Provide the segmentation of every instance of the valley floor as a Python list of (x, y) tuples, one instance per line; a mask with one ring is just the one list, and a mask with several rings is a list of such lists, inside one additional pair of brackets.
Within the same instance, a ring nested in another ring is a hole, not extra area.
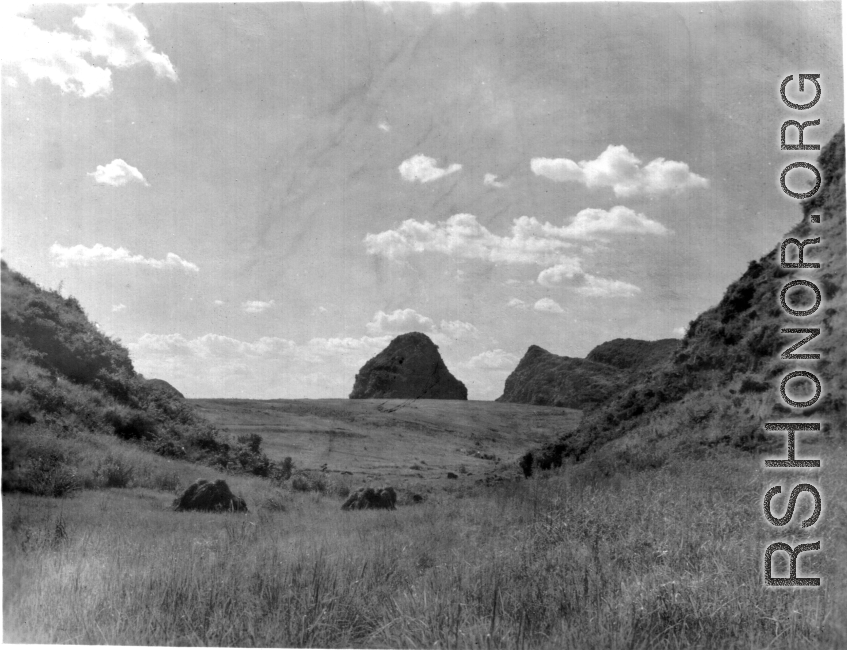
[(177, 513), (168, 509), (174, 493), (146, 487), (84, 491), (64, 500), (15, 494), (3, 496), (4, 642), (281, 647), (619, 648), (740, 648), (847, 647), (847, 520), (847, 450), (830, 446), (818, 450), (826, 462), (817, 483), (827, 499), (821, 521), (803, 536), (822, 540), (822, 552), (801, 562), (801, 572), (824, 576), (821, 589), (763, 589), (762, 553), (775, 536), (762, 515), (760, 498), (774, 479), (763, 471), (758, 457), (722, 451), (696, 459), (671, 458), (660, 467), (606, 476), (592, 462), (493, 486), (454, 483), (431, 494), (422, 504), (401, 506), (395, 511), (341, 512), (339, 494), (277, 489), (258, 479), (233, 479), (234, 490), (248, 498), (249, 515)]

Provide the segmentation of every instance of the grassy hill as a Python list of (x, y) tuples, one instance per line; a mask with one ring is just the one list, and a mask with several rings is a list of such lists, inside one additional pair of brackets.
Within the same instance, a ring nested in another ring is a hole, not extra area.
[[(724, 444), (751, 451), (778, 442), (765, 436), (763, 425), (767, 418), (783, 420), (790, 411), (779, 397), (779, 381), (784, 374), (799, 367), (797, 361), (784, 361), (778, 356), (798, 335), (781, 335), (782, 327), (821, 327), (821, 336), (810, 346), (823, 357), (807, 366), (817, 372), (825, 388), (823, 398), (801, 415), (822, 418), (824, 438), (844, 429), (847, 424), (847, 303), (847, 241), (845, 234), (844, 128), (822, 149), (818, 166), (824, 179), (820, 192), (802, 204), (803, 220), (787, 235), (801, 240), (821, 236), (821, 245), (807, 247), (806, 261), (819, 261), (822, 268), (806, 276), (818, 283), (824, 298), (816, 319), (790, 319), (779, 306), (778, 295), (793, 273), (780, 267), (778, 247), (751, 263), (745, 273), (728, 287), (720, 302), (693, 320), (679, 348), (667, 362), (643, 374), (631, 387), (597, 409), (587, 411), (579, 428), (564, 435), (544, 452), (558, 461), (563, 457), (578, 458), (601, 450), (611, 469), (630, 459), (638, 463), (661, 463), (670, 453)], [(822, 215), (820, 224), (810, 225), (808, 216), (813, 212)]]
[(233, 438), (223, 433), (197, 414), (178, 392), (164, 382), (148, 380), (136, 373), (126, 349), (93, 326), (76, 300), (41, 288), (2, 262), (2, 350), (3, 492), (16, 491), (53, 495), (108, 483), (108, 468), (114, 464), (105, 450), (98, 456), (105, 443), (97, 438), (106, 436), (130, 443), (140, 449), (169, 458), (201, 463), (228, 471), (269, 475), (274, 467), (260, 449), (260, 439), (248, 437)]

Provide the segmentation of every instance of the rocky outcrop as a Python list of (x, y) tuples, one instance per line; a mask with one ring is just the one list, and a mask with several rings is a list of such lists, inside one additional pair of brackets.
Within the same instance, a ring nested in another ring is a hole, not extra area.
[(467, 400), (467, 390), (465, 385), (451, 374), (444, 363), (435, 344), (425, 334), (413, 332), (398, 336), (381, 352), (367, 362), (356, 375), (353, 390), (350, 395), (351, 399), (377, 398), (382, 399), (434, 399)]
[(361, 488), (350, 494), (341, 507), (342, 510), (379, 509), (387, 509), (392, 510), (396, 509), (396, 502), (397, 498), (396, 491), (390, 485), (378, 488), (370, 488), (372, 487)]
[(221, 512), (247, 512), (246, 503), (243, 498), (234, 495), (225, 481), (220, 479), (213, 482), (199, 479), (186, 489), (184, 493), (174, 501), (173, 508), (177, 511), (187, 511), (191, 510)]
[(528, 350), (516, 368), (507, 378), (503, 394), (495, 401), (555, 406), (578, 409), (582, 409), (600, 404), (608, 398), (610, 394), (619, 390), (626, 375), (624, 371), (609, 365), (582, 359), (555, 355), (533, 344)]
[(599, 345), (590, 351), (586, 357), (587, 360), (612, 366), (624, 370), (637, 370), (659, 365), (669, 360), (680, 346), (680, 339), (664, 339), (653, 341), (648, 340), (628, 339), (614, 339)]

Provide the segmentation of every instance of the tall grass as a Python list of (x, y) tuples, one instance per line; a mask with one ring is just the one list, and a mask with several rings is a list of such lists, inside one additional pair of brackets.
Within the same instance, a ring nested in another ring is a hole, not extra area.
[(769, 482), (755, 459), (722, 453), (703, 461), (672, 460), (661, 467), (607, 477), (586, 464), (491, 489), (445, 495), (392, 512), (341, 512), (338, 499), (316, 492), (284, 492), (285, 508), (269, 507), (262, 481), (242, 477), (237, 487), (249, 499), (250, 515), (169, 512), (169, 495), (143, 488), (83, 493), (68, 501), (21, 495), (4, 498), (4, 641), (11, 642), (238, 646), (515, 648), (846, 647), (847, 571), (843, 561), (847, 543), (843, 506), (847, 492), (845, 464), (833, 450), (820, 480), (828, 505), (814, 533), (824, 540), (824, 553), (802, 565), (802, 571), (825, 576), (821, 589), (769, 590), (762, 587), (761, 557), (774, 532), (761, 515), (761, 494)]

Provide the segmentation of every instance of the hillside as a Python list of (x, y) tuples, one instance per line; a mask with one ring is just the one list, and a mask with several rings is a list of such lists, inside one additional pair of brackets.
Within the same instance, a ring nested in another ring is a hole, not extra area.
[(533, 344), (527, 351), (515, 369), (506, 380), (503, 394), (495, 401), (554, 406), (580, 409), (593, 407), (607, 399), (608, 395), (620, 389), (625, 376), (619, 369), (609, 365), (586, 360), (555, 355)]
[(535, 345), (530, 346), (516, 368), (506, 380), (503, 394), (495, 401), (565, 407), (579, 409), (590, 409), (604, 403), (631, 382), (632, 375), (667, 361), (679, 345), (678, 339), (667, 339), (656, 341), (647, 341), (632, 339), (616, 339), (597, 346), (583, 359), (555, 355)]
[(634, 339), (614, 339), (597, 346), (586, 355), (586, 360), (609, 365), (624, 370), (637, 370), (655, 366), (661, 364), (670, 359), (680, 345), (680, 339), (664, 339), (653, 341), (649, 341)]
[[(268, 475), (274, 467), (260, 450), (260, 438), (231, 439), (197, 414), (176, 389), (162, 380), (147, 380), (136, 372), (126, 349), (93, 326), (76, 299), (43, 289), (2, 262), (2, 360), (3, 490), (51, 494), (62, 490), (56, 477), (67, 476), (70, 490), (80, 481), (78, 457), (70, 458), (59, 449), (70, 440), (108, 434), (162, 456), (202, 463), (231, 471)], [(96, 456), (97, 443), (87, 453)]]
[[(803, 416), (814, 414), (824, 422), (824, 437), (843, 429), (847, 420), (844, 385), (847, 381), (847, 311), (845, 304), (845, 262), (847, 255), (845, 233), (844, 128), (822, 149), (818, 166), (824, 179), (820, 192), (802, 204), (803, 220), (787, 234), (801, 240), (821, 236), (821, 244), (806, 249), (806, 261), (819, 261), (822, 267), (807, 275), (780, 268), (778, 247), (749, 264), (747, 271), (728, 287), (720, 302), (693, 320), (683, 341), (670, 362), (645, 373), (638, 382), (596, 411), (588, 412), (579, 429), (564, 436), (546, 451), (557, 460), (567, 456), (579, 458), (606, 445), (607, 455), (641, 454), (646, 448), (660, 454), (676, 448), (727, 444), (749, 450), (773, 443), (762, 430), (766, 418), (784, 419), (789, 412), (777, 394), (782, 375), (799, 367), (797, 361), (782, 361), (778, 355), (793, 342), (797, 335), (782, 335), (780, 327), (821, 327), (821, 335), (809, 348), (822, 354), (821, 361), (808, 362), (823, 382), (824, 394), (815, 406), (802, 412)], [(777, 302), (780, 290), (791, 277), (809, 277), (821, 288), (823, 302), (817, 319), (790, 319)], [(821, 214), (820, 224), (809, 223), (810, 213)]]

